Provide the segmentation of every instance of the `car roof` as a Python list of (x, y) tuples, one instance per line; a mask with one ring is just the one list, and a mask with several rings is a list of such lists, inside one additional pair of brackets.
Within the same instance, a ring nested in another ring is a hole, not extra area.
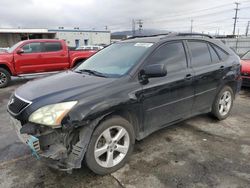
[(211, 41), (215, 41), (216, 39), (209, 35), (197, 33), (168, 33), (164, 34), (155, 35), (143, 36), (137, 36), (131, 37), (122, 41), (123, 42), (140, 42), (151, 43), (155, 43), (162, 42), (170, 40), (181, 40), (179, 39), (188, 40), (194, 40), (192, 39)]

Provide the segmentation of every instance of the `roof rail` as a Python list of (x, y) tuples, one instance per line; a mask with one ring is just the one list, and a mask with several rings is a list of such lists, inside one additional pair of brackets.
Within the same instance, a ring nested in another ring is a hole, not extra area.
[(179, 33), (175, 36), (199, 36), (204, 37), (213, 38), (211, 35), (199, 33)]
[(165, 38), (165, 37), (168, 38), (166, 37), (182, 36), (196, 36), (207, 37), (212, 39), (213, 37), (211, 35), (199, 33), (181, 33), (170, 32), (166, 33), (151, 35), (142, 35), (134, 36), (124, 39), (125, 40), (137, 38), (153, 37), (162, 36)]
[(126, 39), (124, 40), (130, 39), (139, 38), (150, 37), (163, 36), (167, 36), (173, 33), (171, 32), (167, 33), (158, 34), (150, 35), (138, 35), (129, 37)]

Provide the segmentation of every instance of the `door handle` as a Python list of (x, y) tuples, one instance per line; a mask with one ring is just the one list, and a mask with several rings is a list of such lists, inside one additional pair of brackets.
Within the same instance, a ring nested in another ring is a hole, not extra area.
[(64, 57), (66, 55), (62, 54), (60, 56)]
[(192, 77), (192, 75), (191, 74), (187, 74), (185, 78), (186, 80), (190, 80)]

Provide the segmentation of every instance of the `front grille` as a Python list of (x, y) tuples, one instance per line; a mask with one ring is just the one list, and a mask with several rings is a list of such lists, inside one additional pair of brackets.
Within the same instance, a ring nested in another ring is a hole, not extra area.
[(31, 104), (31, 102), (25, 101), (24, 100), (20, 98), (15, 95), (13, 95), (10, 100), (8, 106), (9, 111), (13, 113), (14, 114), (18, 114), (22, 112), (25, 108)]

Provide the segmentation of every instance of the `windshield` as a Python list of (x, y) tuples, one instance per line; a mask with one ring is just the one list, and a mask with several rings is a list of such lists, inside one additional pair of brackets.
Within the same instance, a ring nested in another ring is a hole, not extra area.
[(23, 41), (21, 41), (17, 43), (7, 50), (8, 53), (13, 53), (13, 52), (17, 47), (23, 43)]
[(90, 70), (95, 71), (104, 75), (107, 77), (119, 77), (124, 75), (125, 74), (138, 62), (145, 52), (149, 50), (149, 48), (154, 44), (152, 43), (115, 43), (102, 50), (90, 58), (88, 59), (78, 67), (74, 70), (77, 72), (84, 70)]
[(250, 51), (249, 51), (244, 55), (243, 55), (241, 59), (246, 60), (250, 60)]

